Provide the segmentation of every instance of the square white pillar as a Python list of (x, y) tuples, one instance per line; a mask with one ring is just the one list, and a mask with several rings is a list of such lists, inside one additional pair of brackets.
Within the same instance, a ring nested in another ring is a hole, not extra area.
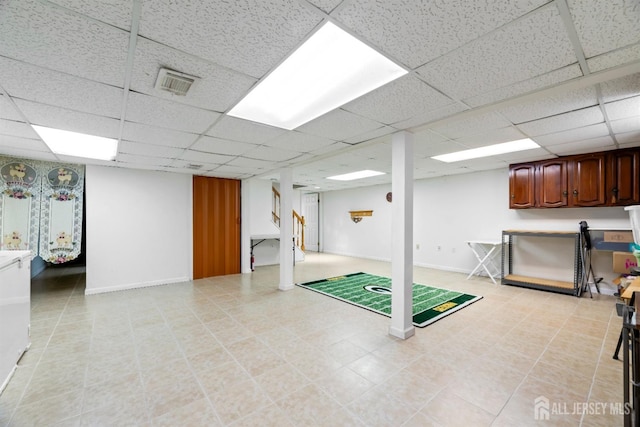
[(293, 190), (292, 169), (283, 169), (280, 174), (280, 275), (280, 279), (279, 290), (290, 290), (294, 288), (293, 275)]
[(393, 134), (392, 141), (392, 303), (391, 324), (388, 334), (403, 339), (409, 338), (415, 334), (415, 328), (412, 322), (412, 309), (413, 299), (412, 295), (413, 275), (413, 134), (404, 131)]

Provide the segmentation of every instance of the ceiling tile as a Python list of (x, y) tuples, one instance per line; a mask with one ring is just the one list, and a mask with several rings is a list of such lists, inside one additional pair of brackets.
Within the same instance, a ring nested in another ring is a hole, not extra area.
[(48, 147), (42, 140), (35, 138), (30, 138), (21, 136), (13, 135), (0, 135), (0, 148), (6, 149), (15, 146), (25, 150), (34, 151), (41, 151), (51, 153), (51, 151)]
[(635, 45), (597, 56), (586, 60), (589, 68), (593, 72), (601, 71), (603, 70), (634, 61), (640, 60), (640, 44), (635, 44)]
[(574, 111), (524, 123), (517, 125), (518, 129), (528, 136), (536, 136), (548, 134), (585, 126), (604, 122), (604, 117), (599, 106), (595, 106)]
[(460, 103), (456, 103), (437, 109), (436, 109), (402, 122), (394, 123), (394, 127), (398, 129), (404, 129), (417, 127), (420, 128), (427, 124), (452, 116), (457, 113), (462, 112), (468, 109), (467, 107)]
[(235, 167), (244, 168), (248, 170), (251, 169), (253, 174), (258, 174), (266, 170), (273, 170), (273, 161), (254, 159), (243, 157), (237, 157), (226, 164), (226, 165)]
[(476, 107), (507, 99), (520, 95), (555, 85), (582, 76), (581, 68), (576, 64), (574, 64), (520, 82), (475, 96), (463, 99), (465, 103), (472, 107)]
[(383, 138), (389, 139), (393, 133), (398, 132), (398, 129), (390, 126), (380, 126), (382, 127), (354, 136), (355, 137), (346, 138), (343, 142), (353, 145), (356, 145), (361, 143)]
[(411, 73), (403, 77), (385, 85), (343, 106), (343, 109), (377, 121), (381, 123), (390, 124), (407, 120), (452, 103), (453, 101), (427, 85)]
[(0, 138), (0, 154), (8, 156), (13, 156), (21, 158), (34, 159), (41, 160), (54, 161), (58, 161), (55, 155), (49, 151), (31, 150), (23, 148), (23, 144), (22, 138), (18, 138), (5, 146), (2, 141), (2, 138)]
[[(458, 99), (466, 99), (499, 88), (517, 83), (566, 66), (577, 61), (572, 46), (567, 36), (564, 26), (554, 5), (549, 5), (499, 29), (483, 38), (470, 43), (417, 69), (429, 84), (445, 93)], [(501, 64), (509, 64), (508, 68)]]
[(640, 116), (640, 96), (633, 97), (605, 104), (605, 109), (609, 120), (615, 120), (627, 118), (636, 116)]
[(568, 0), (569, 7), (582, 48), (587, 58), (636, 43), (640, 42), (640, 10), (637, 0), (620, 0), (600, 1)]
[(505, 117), (514, 123), (518, 124), (538, 119), (597, 105), (598, 103), (596, 92), (592, 86), (585, 88), (562, 93), (536, 101), (524, 103), (505, 108), (500, 111)]
[(32, 139), (39, 139), (39, 137), (32, 127), (24, 122), (19, 121), (7, 120), (0, 119), (0, 135), (15, 136)]
[(235, 156), (244, 154), (253, 149), (257, 148), (257, 144), (252, 144), (235, 141), (226, 140), (207, 136), (202, 136), (195, 144), (190, 147), (193, 150), (210, 153)]
[[(229, 109), (242, 98), (245, 93), (256, 83), (256, 79), (194, 56), (138, 36), (131, 85), (132, 90), (172, 101), (219, 112), (223, 112)], [(199, 78), (185, 96), (176, 96), (169, 92), (155, 89), (155, 85), (160, 68), (166, 68)]]
[(253, 176), (255, 172), (255, 168), (246, 167), (242, 167), (234, 166), (226, 164), (213, 169), (211, 173), (207, 173), (204, 175), (211, 176), (227, 178), (240, 179), (249, 177)]
[(102, 22), (105, 22), (128, 31), (131, 27), (132, 13), (133, 6), (131, 0), (104, 0), (96, 2), (81, 0), (50, 0), (51, 2)]
[(546, 0), (509, 2), (469, 2), (465, 1), (445, 2), (417, 2), (413, 0), (389, 0), (385, 1), (365, 0), (352, 0), (344, 4), (334, 16), (357, 34), (368, 40), (385, 52), (392, 53), (397, 59), (411, 68), (415, 68), (429, 61), (455, 49), (497, 28), (545, 3)]
[(14, 101), (18, 107), (25, 115), (31, 124), (55, 128), (109, 138), (118, 138), (119, 134), (120, 120), (80, 112), (18, 99)]
[(640, 127), (640, 116), (635, 116), (637, 117), (632, 117), (619, 120), (614, 120), (610, 122), (613, 132), (617, 134), (620, 133), (624, 133), (628, 132), (637, 131)]
[(307, 1), (323, 11), (327, 13), (331, 12), (335, 7), (339, 5), (344, 0), (307, 0)]
[(261, 77), (282, 60), (320, 23), (322, 18), (298, 2), (287, 2), (279, 0), (264, 0), (241, 3), (235, 2), (194, 2), (190, 0), (174, 0), (170, 2), (165, 1), (143, 0), (139, 35), (214, 62), (218, 64), (257, 78)]
[(263, 146), (259, 146), (245, 153), (242, 157), (272, 162), (276, 162), (287, 161), (299, 157), (302, 153), (298, 151), (279, 149), (268, 147)]
[(508, 163), (517, 163), (526, 161), (528, 159), (535, 159), (539, 158), (541, 159), (545, 158), (548, 154), (547, 150), (543, 148), (534, 148), (534, 149), (502, 154), (495, 157)]
[(610, 102), (631, 97), (640, 95), (640, 73), (636, 73), (625, 77), (601, 83), (600, 85), (601, 89), (602, 98), (604, 102)]
[(340, 152), (347, 147), (351, 147), (349, 145), (342, 142), (334, 142), (333, 144), (325, 146), (324, 147), (315, 149), (312, 153), (317, 156), (323, 156), (331, 153), (336, 154)]
[(280, 136), (273, 139), (268, 142), (267, 146), (304, 153), (314, 152), (316, 150), (333, 145), (337, 142), (333, 140), (303, 133), (295, 131), (291, 131), (283, 134)]
[(0, 95), (0, 118), (9, 120), (18, 121), (23, 121), (23, 118), (18, 112), (9, 98), (1, 94)]
[(221, 165), (215, 163), (209, 163), (202, 161), (198, 161), (196, 162), (188, 160), (184, 160), (176, 159), (167, 168), (171, 171), (179, 173), (185, 173), (189, 174), (198, 175), (207, 171), (211, 171), (215, 169)]
[(172, 147), (185, 148), (194, 143), (198, 137), (198, 134), (176, 131), (137, 123), (125, 122), (123, 130), (123, 139), (150, 144), (160, 145)]
[(359, 116), (341, 109), (336, 109), (297, 128), (298, 131), (339, 141), (377, 129), (382, 126), (380, 123), (364, 117)]
[(532, 139), (540, 145), (544, 147), (573, 142), (585, 140), (608, 135), (609, 131), (605, 123), (601, 123), (599, 124), (591, 125), (575, 129), (534, 137)]
[(602, 151), (611, 150), (616, 148), (613, 139), (609, 136), (603, 136), (601, 137), (593, 138), (564, 144), (549, 146), (546, 148), (550, 151), (558, 155), (568, 155), (590, 153), (596, 151)]
[(455, 139), (456, 142), (466, 147), (473, 148), (489, 145), (502, 143), (527, 138), (516, 127), (508, 127), (506, 128), (498, 129), (487, 132)]
[(126, 62), (129, 40), (128, 33), (112, 26), (97, 22), (35, 0), (21, 0), (10, 2), (3, 2), (0, 6), (0, 55), (13, 58), (37, 65), (120, 87), (124, 86), (124, 66)]
[(2, 85), (11, 97), (35, 101), (41, 103), (114, 118), (119, 118), (121, 113), (123, 94), (123, 90), (113, 86), (99, 83), (63, 73), (0, 57), (0, 75), (2, 75)]
[(189, 150), (184, 151), (182, 155), (178, 157), (179, 160), (183, 160), (195, 163), (220, 164), (224, 164), (235, 158), (235, 156), (230, 156), (193, 150), (189, 149)]
[(509, 162), (508, 162), (497, 157), (485, 157), (483, 158), (479, 158), (458, 162), (462, 166), (466, 167), (472, 171), (493, 170), (493, 169), (506, 168), (508, 167)]
[(169, 158), (173, 158), (179, 156), (185, 149), (144, 143), (135, 142), (124, 140), (119, 142), (118, 151), (120, 153), (152, 157)]
[(171, 164), (173, 160), (169, 158), (149, 157), (149, 156), (129, 154), (123, 153), (119, 153), (117, 156), (118, 163), (127, 163), (139, 165), (154, 165), (167, 166)]
[(414, 156), (418, 158), (426, 158), (439, 155), (444, 154), (460, 151), (468, 149), (468, 147), (460, 144), (454, 141), (445, 140), (447, 141), (444, 141), (427, 144), (414, 144)]
[(287, 132), (283, 129), (239, 119), (229, 116), (223, 116), (207, 133), (207, 135), (223, 139), (243, 142), (255, 144), (262, 144)]
[(452, 120), (442, 124), (428, 128), (433, 132), (442, 135), (450, 139), (454, 139), (474, 134), (480, 132), (485, 132), (490, 130), (499, 129), (512, 126), (510, 122), (500, 115), (494, 112), (480, 114), (472, 117), (460, 120)]
[(202, 133), (221, 115), (218, 113), (146, 95), (130, 92), (127, 105), (126, 120), (130, 122), (134, 122), (193, 133)]
[(635, 141), (623, 144), (619, 144), (619, 148), (623, 149), (630, 148), (635, 148), (640, 147), (640, 140), (637, 140)]
[(636, 130), (631, 132), (615, 134), (615, 137), (619, 144), (621, 144), (640, 143), (640, 130)]

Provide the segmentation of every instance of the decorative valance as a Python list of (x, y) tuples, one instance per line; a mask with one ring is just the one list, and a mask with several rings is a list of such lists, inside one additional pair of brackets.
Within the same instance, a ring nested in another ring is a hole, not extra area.
[(0, 247), (4, 250), (30, 250), (34, 256), (38, 255), (48, 262), (58, 264), (73, 260), (79, 256), (81, 250), (84, 178), (84, 166), (2, 157), (0, 155), (0, 234), (1, 238)]

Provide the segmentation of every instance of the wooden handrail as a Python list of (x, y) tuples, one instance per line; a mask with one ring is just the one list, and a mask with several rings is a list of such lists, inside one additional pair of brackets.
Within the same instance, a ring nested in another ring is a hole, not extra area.
[[(304, 216), (299, 215), (295, 210), (292, 211), (293, 219), (293, 232), (295, 244), (302, 250), (305, 251), (304, 238), (304, 233), (305, 221)], [(272, 221), (280, 228), (280, 193), (272, 186)]]
[(293, 233), (296, 239), (296, 245), (303, 251), (305, 250), (304, 239), (304, 233), (305, 221), (304, 217), (299, 215), (294, 209), (293, 211), (293, 226), (294, 228)]
[(279, 227), (280, 227), (280, 194), (273, 186), (272, 189), (272, 219), (275, 224)]

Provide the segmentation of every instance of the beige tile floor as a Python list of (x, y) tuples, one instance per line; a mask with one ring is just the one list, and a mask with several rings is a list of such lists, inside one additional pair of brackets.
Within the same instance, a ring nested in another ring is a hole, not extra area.
[[(611, 413), (622, 400), (622, 363), (611, 359), (620, 331), (620, 318), (615, 315), (615, 297), (580, 298), (490, 283), (488, 278), (465, 279), (463, 274), (420, 268), (414, 270), (414, 282), (450, 288), (484, 296), (482, 300), (426, 328), (417, 328), (415, 336), (402, 342), (387, 335), (390, 319), (298, 287), (287, 292), (278, 291), (278, 267), (261, 267), (251, 274), (211, 278), (189, 282), (84, 297), (84, 271), (82, 267), (52, 268), (32, 280), (32, 346), (22, 359), (16, 374), (0, 398), (0, 425), (19, 426), (314, 426), (556, 426), (622, 426), (622, 417)], [(324, 254), (308, 254), (306, 261), (295, 266), (295, 281), (301, 282), (359, 271), (390, 276), (390, 263)], [(534, 420), (534, 399), (547, 397), (552, 412), (547, 422)]]

